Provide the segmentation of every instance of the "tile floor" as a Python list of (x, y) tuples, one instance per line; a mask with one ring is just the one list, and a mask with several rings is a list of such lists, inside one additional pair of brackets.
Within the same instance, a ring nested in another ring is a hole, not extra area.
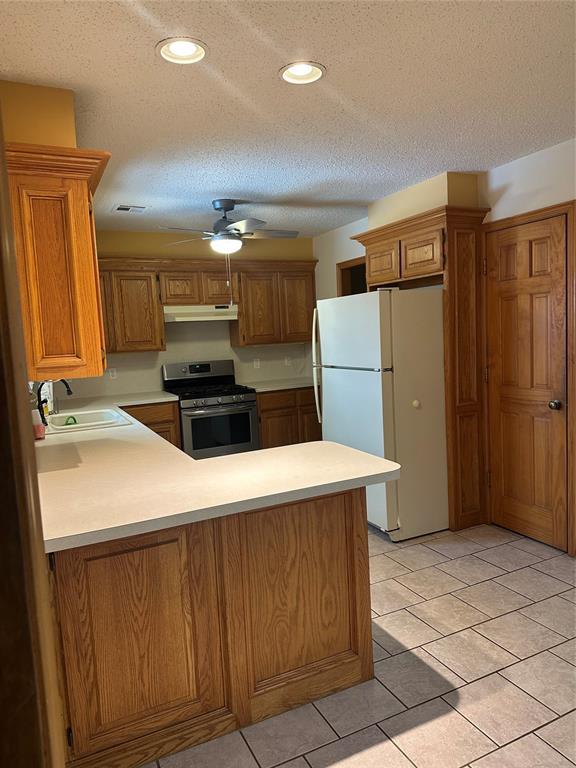
[(576, 761), (576, 561), (552, 548), (493, 526), (481, 526), (454, 534), (445, 532), (393, 545), (386, 536), (373, 532), (369, 534), (375, 679), (165, 759), (144, 768), (389, 768), (570, 768)]

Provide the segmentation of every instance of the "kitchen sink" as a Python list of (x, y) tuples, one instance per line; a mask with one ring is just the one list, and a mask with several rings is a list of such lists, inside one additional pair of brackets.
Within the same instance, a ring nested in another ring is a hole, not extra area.
[(127, 425), (131, 423), (129, 419), (118, 411), (114, 409), (101, 409), (97, 410), (72, 412), (66, 412), (48, 416), (48, 421), (47, 434), (57, 434), (65, 432), (80, 431), (92, 429), (99, 429), (118, 426)]

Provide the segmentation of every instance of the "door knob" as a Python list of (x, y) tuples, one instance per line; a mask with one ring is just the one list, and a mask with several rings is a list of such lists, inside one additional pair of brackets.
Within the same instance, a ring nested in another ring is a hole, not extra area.
[(561, 401), (557, 400), (550, 400), (548, 404), (548, 407), (552, 410), (561, 410), (562, 406), (562, 405)]

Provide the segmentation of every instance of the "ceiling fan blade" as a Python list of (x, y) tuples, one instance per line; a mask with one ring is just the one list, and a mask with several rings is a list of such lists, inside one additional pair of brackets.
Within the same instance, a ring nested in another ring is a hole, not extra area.
[(266, 223), (265, 221), (254, 218), (248, 218), (243, 220), (232, 222), (226, 226), (226, 230), (236, 230), (242, 234), (244, 234), (256, 229), (261, 229)]
[(165, 246), (163, 247), (169, 247), (178, 245), (194, 241), (200, 239), (209, 239), (211, 238), (207, 238), (191, 237), (193, 238), (188, 238), (183, 240), (171, 242), (163, 245)]
[(176, 231), (193, 232), (202, 233), (205, 231), (193, 228), (175, 227), (165, 226), (161, 226), (160, 229), (166, 231)]
[(245, 237), (252, 239), (277, 238), (293, 238), (298, 237), (299, 233), (298, 231), (283, 230), (259, 229), (250, 234), (246, 234)]

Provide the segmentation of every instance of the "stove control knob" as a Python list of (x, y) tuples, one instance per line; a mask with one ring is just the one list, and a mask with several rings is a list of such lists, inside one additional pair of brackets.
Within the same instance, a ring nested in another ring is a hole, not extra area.
[(206, 400), (205, 399), (199, 402), (199, 404), (203, 406), (207, 405), (206, 404)]
[(237, 401), (238, 397), (235, 395), (232, 396), (232, 401), (235, 402)]
[(239, 401), (240, 400), (244, 400), (244, 394), (243, 396), (242, 394), (238, 396)]
[(196, 407), (197, 406), (197, 402), (196, 401), (192, 401), (192, 407)]
[(218, 397), (217, 400), (218, 403), (222, 403), (223, 401), (221, 397)]

